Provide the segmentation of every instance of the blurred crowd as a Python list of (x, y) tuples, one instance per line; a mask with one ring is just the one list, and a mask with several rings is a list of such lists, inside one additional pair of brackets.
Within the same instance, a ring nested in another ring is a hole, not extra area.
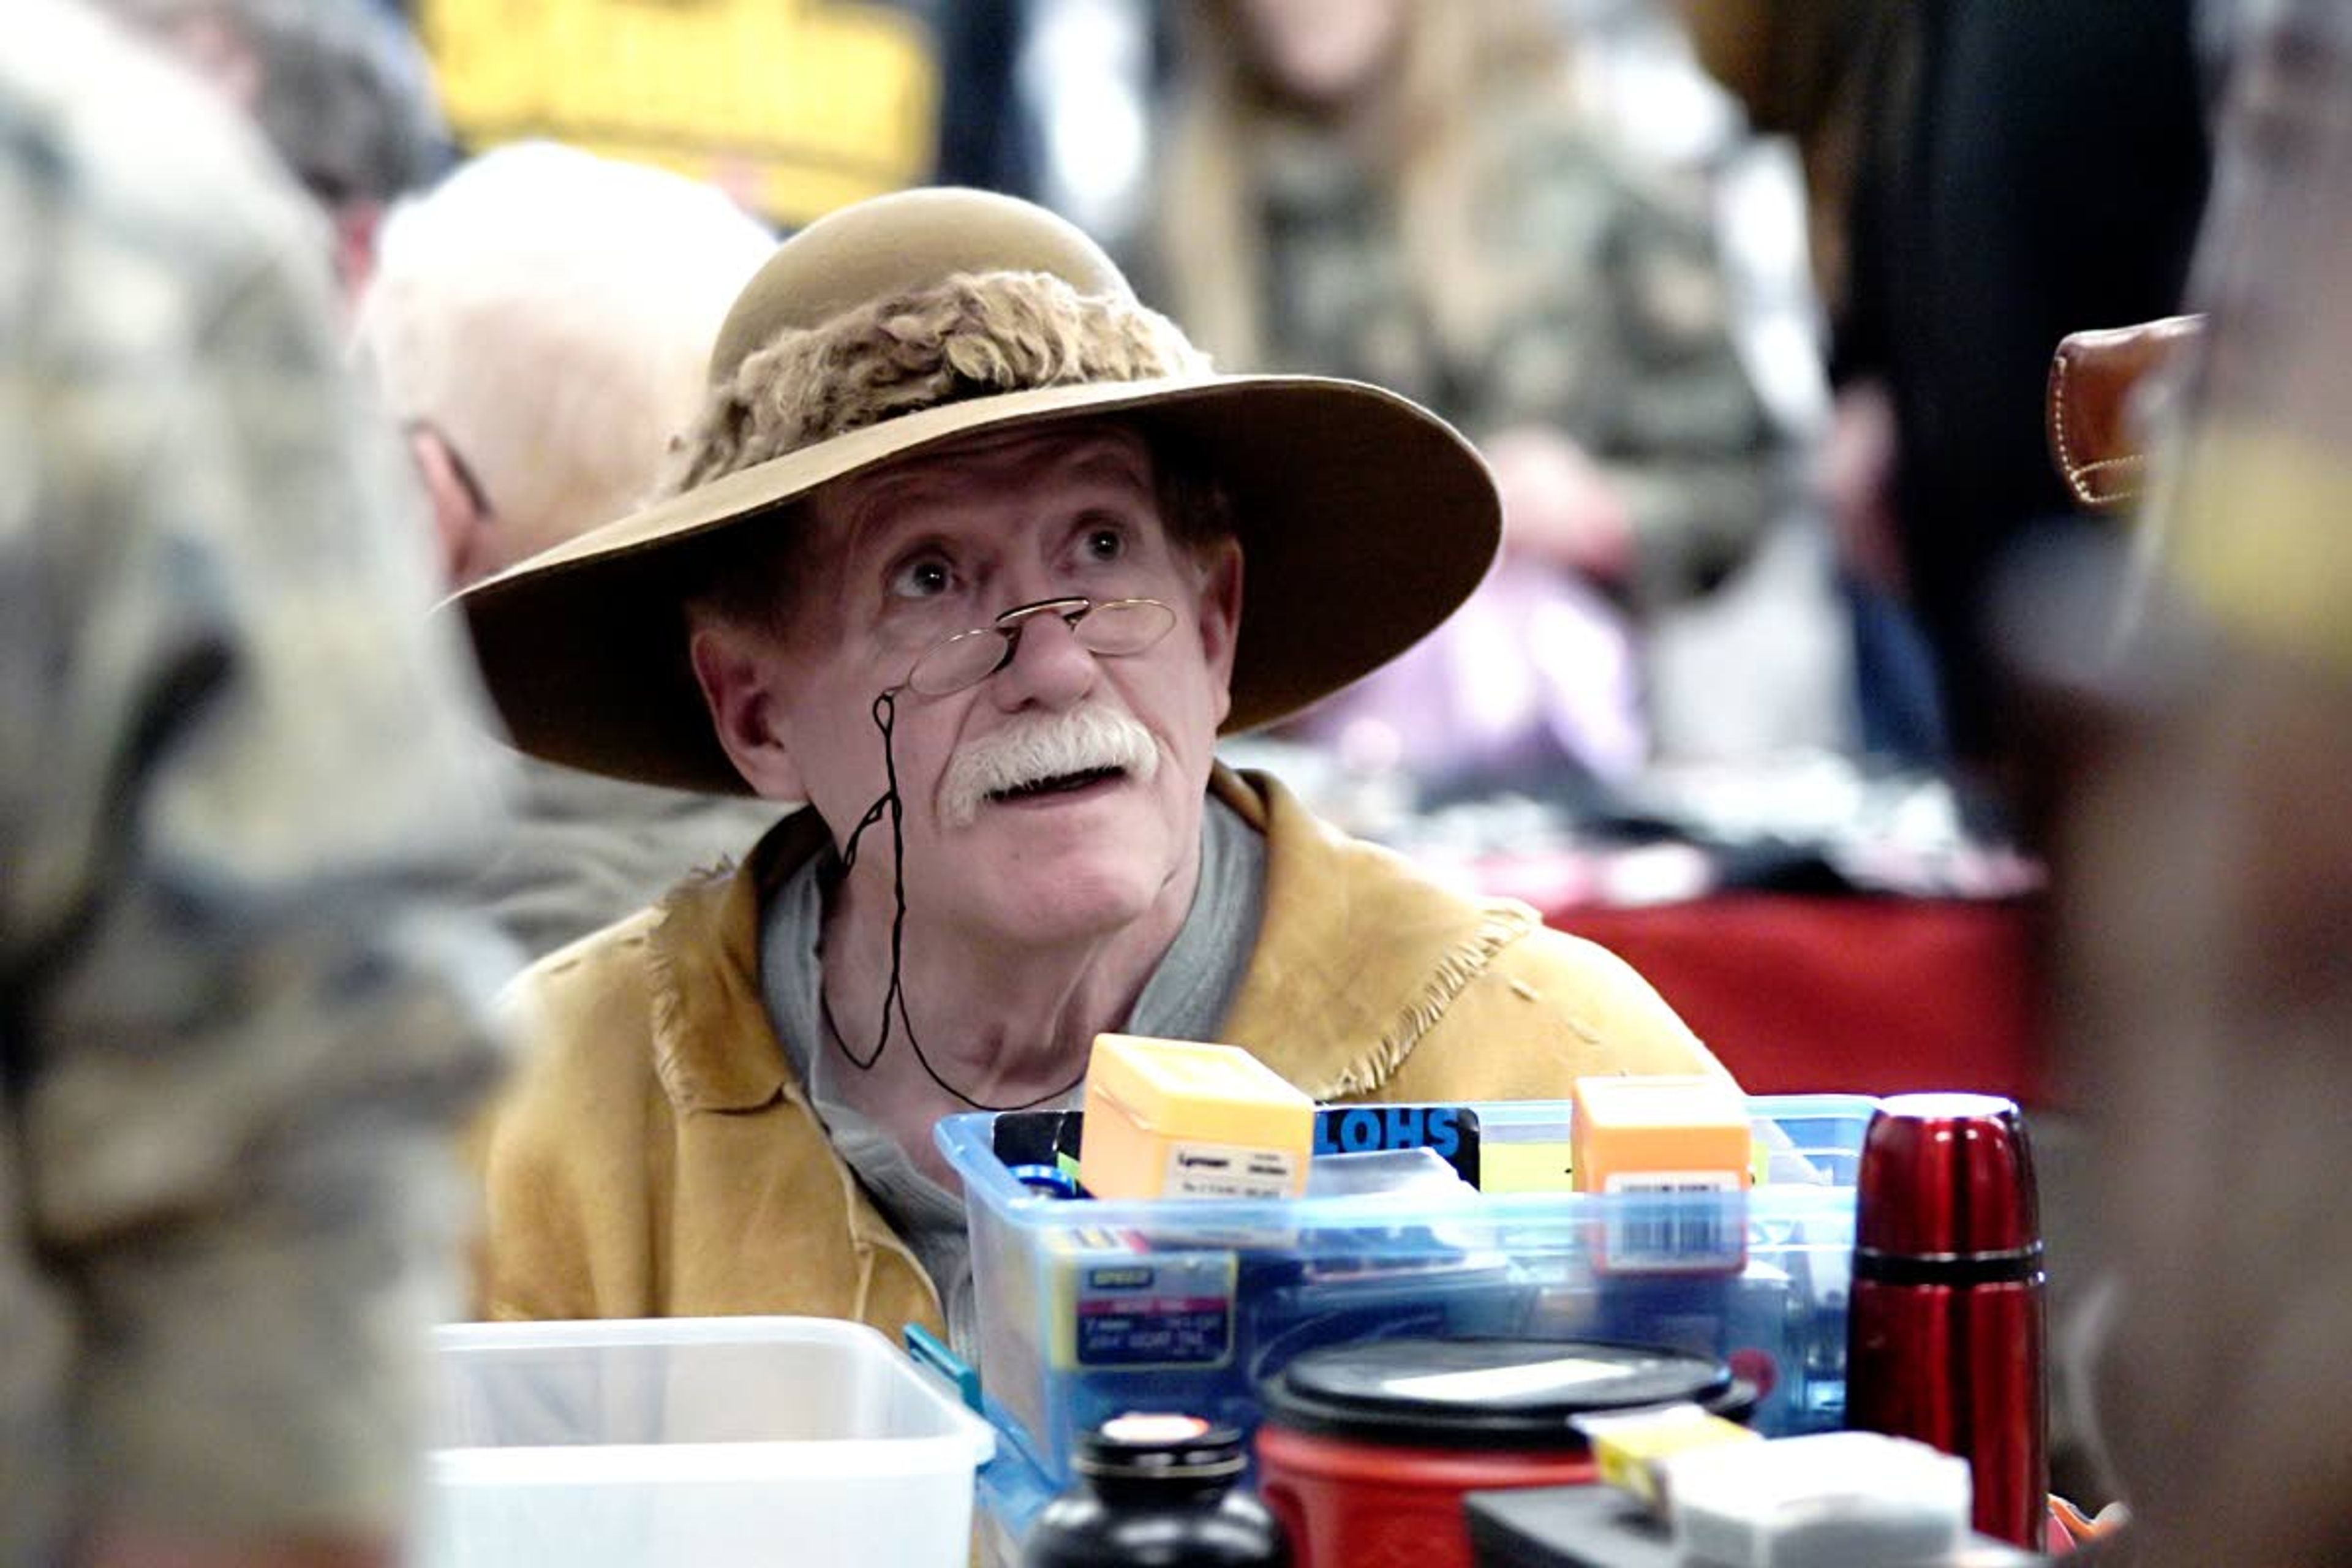
[[(1794, 769), (1948, 795), (1948, 841), (2044, 858), (2059, 889), (2060, 1075), (2091, 1116), (2116, 1247), (2095, 1343), (2098, 1482), (2144, 1514), (2147, 1562), (2326, 1562), (2352, 1536), (2332, 1424), (2347, 1228), (2338, 1213), (2347, 842), (2334, 795), (2347, 740), (2345, 365), (2352, 363), (2352, 33), (2331, 5), (2268, 0), (908, 0), (895, 8), (891, 132), (923, 149), (906, 183), (975, 184), (1036, 199), (1085, 226), (1223, 368), (1367, 380), (1444, 415), (1486, 459), (1505, 508), (1499, 563), (1443, 630), (1337, 698), (1227, 749), (1286, 773), (1328, 816), (1410, 848), (1441, 811), (1494, 809), (1496, 843), (1549, 830), (1737, 836), (1692, 800), (1768, 796)], [(383, 1558), (402, 1517), (415, 1325), (450, 1309), (458, 1205), (438, 1163), (498, 1068), (487, 996), (507, 976), (749, 848), (778, 808), (519, 761), (491, 739), (460, 638), (432, 602), (624, 515), (654, 489), (703, 395), (718, 323), (779, 238), (894, 163), (805, 179), (703, 129), (663, 142), (660, 107), (697, 83), (656, 82), (606, 121), (490, 92), (497, 38), (449, 0), (22, 0), (0, 77), (0, 694), (10, 759), (0, 766), (0, 1561), (198, 1562)], [(2144, 399), (2148, 439), (2174, 456), (2142, 517), (2081, 512), (2050, 460), (2044, 383), (2060, 338), (2206, 310), (2206, 350)], [(677, 8), (680, 69), (725, 48), (826, 47), (816, 22), (763, 30), (719, 5)], [(522, 54), (568, 9), (576, 31), (654, 26), (586, 1), (509, 11)], [(1813, 796), (1781, 828), (1835, 842)]]

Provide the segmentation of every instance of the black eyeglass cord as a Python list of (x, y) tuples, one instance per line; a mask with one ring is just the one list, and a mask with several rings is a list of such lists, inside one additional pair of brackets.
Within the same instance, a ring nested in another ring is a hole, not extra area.
[(1030, 1110), (1067, 1096), (1085, 1080), (1084, 1068), (1066, 1084), (1028, 1100), (1012, 1104), (992, 1104), (976, 1100), (945, 1079), (931, 1064), (919, 1043), (908, 1015), (902, 984), (903, 936), (908, 910), (904, 888), (903, 809), (897, 781), (894, 752), (895, 692), (887, 690), (877, 696), (871, 712), (882, 738), (886, 773), (886, 793), (866, 812), (845, 843), (841, 858), (845, 876), (855, 867), (859, 838), (887, 814), (889, 819), (894, 858), (893, 876), (894, 911), (890, 938), (890, 968), (876, 1043), (862, 1059), (843, 1037), (819, 984), (820, 1015), (830, 1037), (845, 1058), (861, 1071), (871, 1071), (887, 1047), (894, 1011), (920, 1068), (938, 1088), (974, 1110), (1001, 1112)]

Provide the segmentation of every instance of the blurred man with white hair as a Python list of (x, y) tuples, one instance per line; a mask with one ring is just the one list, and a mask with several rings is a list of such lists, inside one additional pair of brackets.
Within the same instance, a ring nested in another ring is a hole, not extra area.
[[(689, 424), (702, 399), (711, 341), (735, 294), (772, 249), (772, 236), (715, 188), (661, 171), (539, 142), (497, 149), (463, 167), (428, 195), (395, 207), (382, 229), (376, 274), (358, 310), (354, 350), (373, 372), (387, 412), (402, 425), (429, 500), (447, 584), (459, 589), (630, 510), (655, 479), (671, 437)], [(503, 925), (531, 953), (545, 952), (641, 905), (687, 870), (734, 858), (778, 815), (753, 803), (650, 788), (541, 763), (528, 763), (521, 806), (509, 845), (484, 872), (480, 891)]]
[(464, 165), (428, 195), (397, 206), (381, 231), (377, 273), (355, 322), (356, 349), (374, 369), (387, 409), (404, 425), (433, 506), (450, 586), (457, 589), (632, 509), (654, 481), (670, 437), (686, 429), (700, 405), (712, 338), (736, 293), (773, 248), (773, 236), (716, 188), (650, 167), (611, 160), (548, 142), (499, 148)]

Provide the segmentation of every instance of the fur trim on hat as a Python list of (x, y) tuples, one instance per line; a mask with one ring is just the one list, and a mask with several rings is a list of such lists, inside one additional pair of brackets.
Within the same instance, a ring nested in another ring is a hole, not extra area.
[(746, 356), (730, 381), (713, 389), (695, 426), (683, 439), (663, 489), (674, 493), (898, 415), (973, 397), (1068, 384), (1139, 381), (1204, 373), (1209, 362), (1168, 319), (1128, 299), (1080, 295), (1060, 278), (1040, 272), (955, 275), (936, 286), (864, 305), (806, 330), (788, 330), (765, 347)]

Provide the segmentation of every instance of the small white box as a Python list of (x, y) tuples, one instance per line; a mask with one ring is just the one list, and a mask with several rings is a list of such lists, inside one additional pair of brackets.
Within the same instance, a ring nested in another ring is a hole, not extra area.
[(1961, 1547), (1967, 1537), (1972, 1490), (1969, 1464), (1918, 1442), (1864, 1431), (1840, 1431), (1749, 1444), (1718, 1446), (1673, 1456), (1661, 1465), (1680, 1563), (1734, 1568), (1875, 1568), (1940, 1561)]
[(731, 1318), (447, 1325), (436, 1331), (436, 1436), (427, 1462), (421, 1568), (961, 1568), (968, 1562), (974, 1470), (994, 1452), (992, 1432), (871, 1328), (828, 1319)]

